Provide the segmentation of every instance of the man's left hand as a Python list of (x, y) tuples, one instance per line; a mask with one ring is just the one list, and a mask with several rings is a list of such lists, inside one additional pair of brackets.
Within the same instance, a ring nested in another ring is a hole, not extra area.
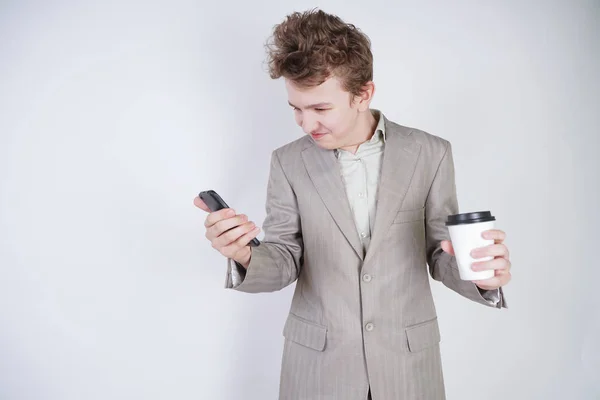
[[(506, 235), (502, 230), (493, 229), (493, 230), (484, 231), (481, 236), (485, 239), (494, 239), (494, 244), (484, 247), (475, 249), (470, 253), (474, 259), (478, 259), (490, 256), (494, 257), (492, 260), (472, 263), (472, 268), (474, 271), (495, 270), (495, 276), (489, 279), (472, 281), (479, 287), (484, 290), (494, 290), (506, 285), (511, 279), (511, 272), (510, 274), (511, 264), (509, 258), (509, 251), (504, 242)], [(443, 250), (448, 254), (455, 255), (451, 241), (442, 241), (441, 245)]]

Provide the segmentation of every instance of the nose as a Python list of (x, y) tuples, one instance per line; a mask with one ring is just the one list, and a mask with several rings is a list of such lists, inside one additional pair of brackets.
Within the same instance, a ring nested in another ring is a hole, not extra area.
[(318, 123), (317, 119), (307, 115), (304, 115), (302, 121), (302, 127), (303, 131), (307, 134), (309, 134), (317, 129), (319, 124)]

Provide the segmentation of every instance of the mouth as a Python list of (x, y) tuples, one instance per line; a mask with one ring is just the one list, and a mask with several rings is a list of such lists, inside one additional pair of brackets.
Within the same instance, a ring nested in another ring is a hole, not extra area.
[(311, 136), (312, 138), (317, 140), (325, 136), (327, 134), (325, 133), (318, 133), (314, 134), (311, 134)]

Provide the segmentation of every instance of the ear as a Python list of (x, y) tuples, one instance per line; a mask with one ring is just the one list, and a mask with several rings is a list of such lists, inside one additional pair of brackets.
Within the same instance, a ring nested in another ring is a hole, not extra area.
[(375, 85), (373, 81), (368, 81), (362, 88), (360, 95), (354, 96), (354, 100), (355, 104), (360, 112), (364, 112), (369, 110), (371, 101), (372, 101), (375, 91)]

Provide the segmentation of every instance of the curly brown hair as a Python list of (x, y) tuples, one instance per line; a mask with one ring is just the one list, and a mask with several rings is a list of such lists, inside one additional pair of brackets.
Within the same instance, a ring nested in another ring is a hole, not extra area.
[(344, 89), (354, 95), (359, 95), (365, 84), (373, 79), (373, 58), (370, 39), (356, 27), (352, 24), (346, 23), (337, 16), (326, 13), (320, 10), (313, 9), (302, 13), (296, 12), (288, 15), (282, 23), (274, 26), (272, 35), (266, 43), (268, 55), (269, 74), (271, 78), (276, 79), (283, 77), (302, 87), (311, 87), (319, 85), (332, 76), (340, 78)]

